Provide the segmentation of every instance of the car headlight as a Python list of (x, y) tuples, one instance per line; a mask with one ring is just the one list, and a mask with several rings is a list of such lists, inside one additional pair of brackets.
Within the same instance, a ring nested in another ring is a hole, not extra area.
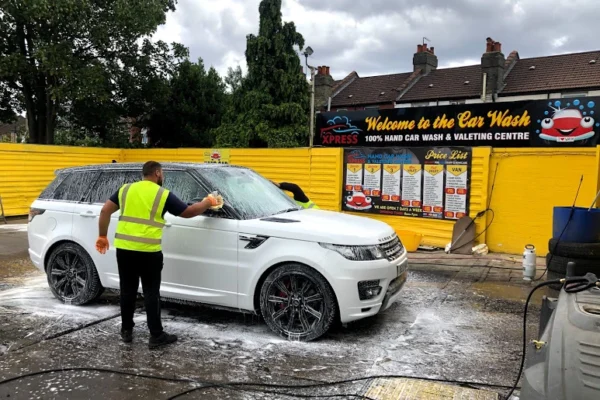
[(369, 261), (383, 259), (385, 258), (385, 255), (377, 245), (359, 246), (353, 246), (337, 245), (324, 243), (320, 243), (321, 247), (330, 250), (334, 251), (346, 258), (346, 259), (354, 261)]

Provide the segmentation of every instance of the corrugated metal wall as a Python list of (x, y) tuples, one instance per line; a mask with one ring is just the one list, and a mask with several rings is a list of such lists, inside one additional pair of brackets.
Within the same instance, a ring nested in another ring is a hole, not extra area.
[(588, 208), (592, 203), (599, 188), (598, 177), (599, 162), (595, 148), (583, 149), (507, 149), (495, 148), (492, 154), (490, 169), (492, 174), (498, 164), (497, 177), (490, 207), (495, 211), (495, 218), (487, 233), (487, 243), (491, 251), (513, 253), (522, 253), (526, 244), (534, 244), (538, 255), (543, 256), (548, 252), (548, 241), (552, 236), (553, 207), (558, 206), (569, 207), (573, 204), (582, 174), (584, 178), (576, 205)]
[(0, 144), (0, 193), (6, 215), (11, 216), (28, 214), (30, 204), (40, 193), (53, 178), (55, 170), (66, 167), (90, 164), (109, 163), (114, 159), (120, 161), (122, 150), (118, 149), (108, 149), (52, 146), (12, 144)]
[[(340, 207), (341, 175), (341, 149), (314, 149), (310, 151), (306, 149), (230, 149), (231, 163), (251, 168), (267, 178), (277, 182), (288, 181), (300, 185), (307, 193), (321, 208), (338, 211)], [(173, 161), (202, 162), (204, 149), (151, 149), (149, 150), (125, 150), (123, 162), (142, 162), (152, 159), (160, 162)]]
[[(474, 148), (471, 177), (470, 212), (472, 217), (486, 208), (496, 165), (499, 166), (491, 207), (496, 215), (492, 223), (490, 213), (475, 222), (478, 234), (491, 224), (479, 241), (487, 243), (491, 250), (519, 254), (525, 244), (534, 243), (540, 254), (544, 253), (551, 235), (552, 211), (553, 206), (568, 206), (572, 204), (581, 174), (585, 176), (578, 203), (581, 207), (590, 205), (599, 186), (600, 148), (594, 149), (500, 149)], [(72, 166), (110, 162), (114, 159), (120, 162), (143, 162), (149, 160), (202, 162), (204, 150), (200, 149), (177, 149), (133, 150), (0, 144), (0, 190), (6, 214), (10, 216), (27, 214), (29, 205), (51, 180), (56, 169)], [(277, 181), (290, 181), (301, 185), (321, 208), (339, 211), (341, 202), (342, 150), (318, 148), (311, 151), (307, 149), (231, 149), (231, 163), (250, 167), (270, 179)], [(444, 246), (451, 240), (453, 222), (402, 217), (372, 216), (389, 224), (396, 230), (410, 230), (424, 234), (424, 244)]]

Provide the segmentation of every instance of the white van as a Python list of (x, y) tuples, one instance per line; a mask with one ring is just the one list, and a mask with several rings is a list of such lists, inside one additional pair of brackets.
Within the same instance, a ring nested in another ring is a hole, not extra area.
[[(189, 204), (202, 199), (210, 192), (217, 190), (226, 199), (223, 209), (190, 219), (179, 218), (167, 213), (163, 237), (164, 268), (162, 275), (161, 296), (262, 315), (270, 328), (283, 337), (307, 341), (318, 338), (326, 332), (335, 320), (346, 323), (374, 315), (388, 308), (397, 297), (407, 278), (407, 253), (393, 229), (383, 222), (334, 212), (301, 208), (288, 196), (269, 181), (250, 169), (227, 165), (179, 163), (164, 163), (163, 168), (165, 175), (164, 186)], [(108, 164), (58, 170), (55, 179), (31, 205), (28, 233), (30, 257), (36, 266), (47, 274), (49, 286), (56, 297), (66, 303), (81, 305), (95, 300), (105, 288), (119, 289), (119, 279), (114, 245), (105, 256), (95, 252), (99, 213), (105, 201), (124, 184), (140, 180), (142, 164)], [(113, 240), (119, 212), (113, 214), (108, 237)]]

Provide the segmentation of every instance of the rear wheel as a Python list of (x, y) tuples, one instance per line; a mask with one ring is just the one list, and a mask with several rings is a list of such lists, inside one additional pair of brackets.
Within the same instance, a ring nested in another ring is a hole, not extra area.
[(80, 246), (74, 243), (65, 243), (56, 247), (52, 252), (48, 260), (47, 269), (47, 277), (50, 288), (55, 297), (64, 303), (76, 305), (84, 305), (94, 300), (99, 297), (103, 290), (102, 286), (92, 259), (86, 251)]
[(334, 293), (325, 278), (315, 270), (299, 264), (287, 264), (273, 271), (264, 282), (261, 288), (260, 305), (261, 313), (270, 329), (279, 335), (290, 340), (310, 341), (318, 338), (328, 331), (334, 321), (337, 309)]

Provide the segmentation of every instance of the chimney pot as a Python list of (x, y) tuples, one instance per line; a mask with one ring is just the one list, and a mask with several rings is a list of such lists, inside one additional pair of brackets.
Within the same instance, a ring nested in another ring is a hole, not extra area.
[(496, 42), (494, 47), (494, 51), (501, 52), (501, 48), (502, 44), (500, 42)]
[(427, 43), (424, 43), (423, 46), (423, 51), (427, 52), (428, 51), (428, 47)]
[(434, 51), (434, 47), (431, 47), (430, 50), (431, 54), (435, 54)]
[(328, 65), (326, 68), (326, 75), (330, 75), (330, 68)]
[(494, 45), (492, 41), (491, 43), (488, 39), (488, 42), (486, 44), (486, 53), (492, 52), (493, 51), (493, 47)]
[(422, 44), (418, 44), (417, 49), (417, 53), (419, 53), (423, 52), (423, 46)]

